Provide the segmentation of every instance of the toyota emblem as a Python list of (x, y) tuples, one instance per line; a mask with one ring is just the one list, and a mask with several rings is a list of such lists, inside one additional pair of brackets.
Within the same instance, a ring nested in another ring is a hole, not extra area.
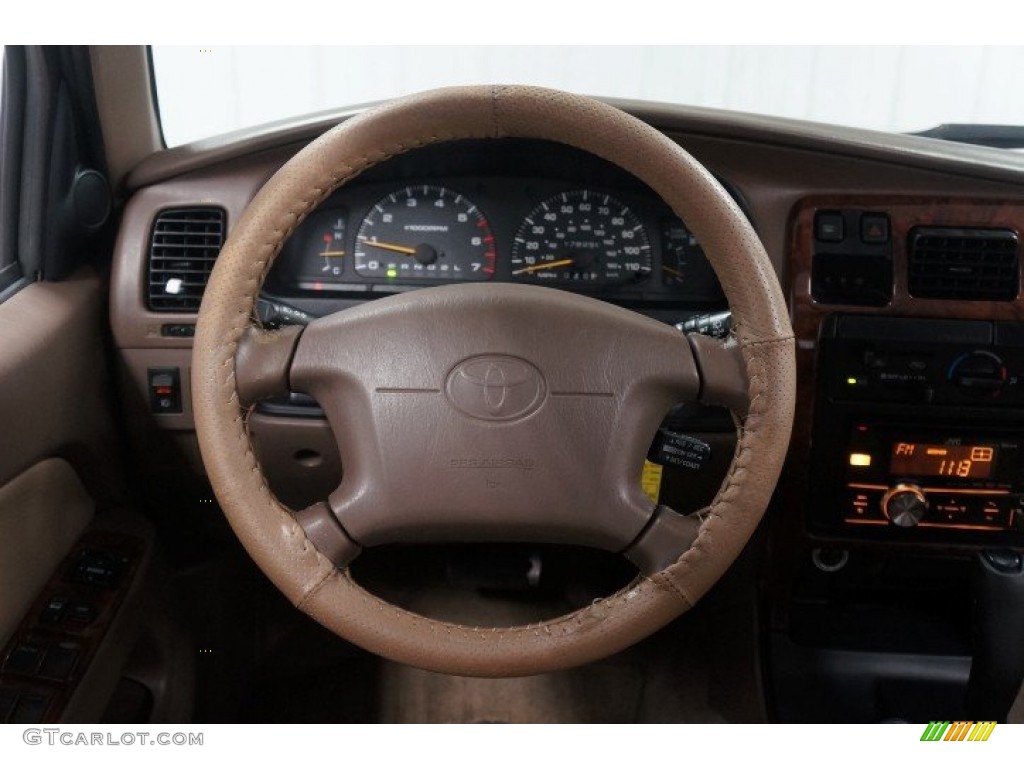
[(541, 373), (534, 365), (520, 358), (503, 355), (479, 355), (462, 360), (448, 374), (445, 390), (448, 399), (455, 408), (467, 416), (488, 421), (508, 421), (522, 418), (536, 411), (543, 402), (546, 392), (545, 382)]

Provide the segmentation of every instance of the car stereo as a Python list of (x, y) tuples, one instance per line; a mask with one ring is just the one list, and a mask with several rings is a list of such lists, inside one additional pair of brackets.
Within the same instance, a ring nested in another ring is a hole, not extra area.
[(853, 426), (847, 440), (848, 449), (844, 463), (845, 475), (842, 522), (848, 526), (875, 526), (977, 532), (1024, 531), (1024, 520), (1020, 507), (1020, 494), (1023, 489), (1019, 443), (1005, 435), (982, 433), (925, 432), (908, 427), (862, 423)]
[(819, 346), (807, 524), (811, 533), (826, 537), (962, 545), (1024, 545), (1024, 386), (1024, 337), (1016, 324), (835, 315), (824, 322)]

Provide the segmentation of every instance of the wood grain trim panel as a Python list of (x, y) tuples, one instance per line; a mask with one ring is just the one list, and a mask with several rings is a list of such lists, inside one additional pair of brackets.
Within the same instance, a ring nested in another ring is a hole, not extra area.
[[(791, 301), (794, 326), (798, 338), (816, 337), (818, 323), (824, 315), (835, 311), (925, 317), (952, 317), (964, 319), (1011, 320), (1024, 318), (1024, 303), (1020, 296), (1012, 302), (972, 301), (951, 301), (915, 298), (909, 295), (907, 283), (908, 248), (907, 243), (910, 231), (917, 226), (957, 227), (1013, 230), (1019, 237), (1024, 228), (1024, 203), (982, 199), (821, 196), (804, 199), (797, 207), (793, 220), (790, 257)], [(810, 295), (811, 262), (813, 254), (813, 222), (817, 210), (853, 209), (889, 214), (891, 224), (895, 286), (893, 300), (888, 307), (851, 307), (840, 305), (819, 305)]]
[[(136, 585), (136, 577), (146, 552), (146, 542), (138, 536), (94, 527), (84, 533), (38, 595), (16, 631), (0, 652), (0, 685), (23, 696), (40, 697), (48, 701), (42, 723), (61, 722), (65, 710), (80, 684), (93, 671), (90, 666), (115, 623), (127, 595)], [(17, 647), (22, 644), (47, 649), (71, 649), (79, 656), (64, 679), (49, 678), (39, 673), (30, 674), (14, 672), (7, 667), (7, 662)], [(117, 578), (109, 585), (82, 584), (74, 575), (82, 552), (99, 552), (121, 565)], [(43, 621), (48, 605), (55, 598), (88, 606), (94, 612), (88, 622), (76, 621), (72, 615), (56, 624)], [(83, 696), (92, 700), (93, 705), (106, 703), (87, 687)], [(126, 644), (121, 650), (126, 655), (132, 645)], [(101, 712), (93, 712), (92, 717), (98, 717)]]
[[(1024, 319), (1024, 295), (1011, 302), (975, 301), (950, 301), (913, 298), (908, 291), (908, 240), (910, 231), (916, 226), (931, 226), (1010, 229), (1020, 236), (1024, 229), (1024, 200), (919, 196), (821, 195), (804, 198), (795, 207), (790, 222), (790, 244), (788, 261), (789, 293), (792, 320), (797, 342), (797, 410), (790, 450), (789, 467), (781, 482), (777, 499), (788, 508), (803, 511), (806, 505), (807, 473), (811, 450), (811, 433), (814, 408), (816, 355), (822, 320), (829, 314), (836, 313), (935, 318), (976, 319), (1013, 321)], [(814, 218), (817, 211), (854, 209), (872, 213), (885, 213), (889, 216), (892, 242), (894, 289), (892, 302), (886, 307), (867, 307), (819, 304), (811, 297), (811, 264), (814, 251)], [(1020, 259), (1019, 269), (1024, 269), (1024, 259)]]

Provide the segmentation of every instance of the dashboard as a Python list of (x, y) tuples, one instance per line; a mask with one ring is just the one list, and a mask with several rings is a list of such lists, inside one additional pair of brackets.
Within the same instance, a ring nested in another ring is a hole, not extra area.
[[(675, 140), (715, 174), (756, 228), (787, 296), (797, 343), (797, 406), (789, 456), (765, 524), (765, 556), (758, 579), (761, 639), (750, 654), (764, 654), (773, 710), (780, 720), (876, 721), (928, 711), (936, 690), (962, 695), (971, 663), (970, 558), (989, 547), (1024, 547), (1024, 355), (1022, 276), (1017, 240), (1024, 227), (1024, 159), (1010, 153), (731, 114), (625, 102), (622, 106)], [(386, 161), (354, 180), (312, 212), (283, 249), (263, 288), (266, 297), (315, 317), (385, 295), (459, 281), (526, 282), (594, 296), (674, 325), (728, 308), (696, 239), (651, 190), (605, 161), (552, 143), (506, 140), (442, 144)], [(336, 118), (200, 149), (169, 150), (136, 169), (117, 245), (111, 287), (111, 318), (134, 443), (155, 488), (176, 487), (185, 473), (202, 476), (191, 411), (189, 382), (196, 303), (176, 308), (151, 304), (154, 223), (169, 211), (217, 206), (229, 231), (267, 178)], [(248, 420), (259, 460), (282, 499), (320, 498), (336, 487), (341, 471), (334, 435), (313, 410), (303, 405), (253, 412)], [(675, 427), (711, 446), (702, 472), (665, 468), (661, 492), (670, 505), (716, 493), (735, 446), (733, 422), (704, 412), (675, 414)], [(176, 409), (154, 410), (153, 377), (178, 390)], [(891, 666), (892, 653), (913, 661), (913, 673)], [(976, 249), (995, 254), (971, 266)]]
[(382, 165), (329, 197), (300, 226), (283, 249), (267, 281), (266, 291), (280, 298), (359, 299), (433, 285), (461, 282), (512, 282), (538, 284), (637, 306), (683, 303), (709, 307), (725, 306), (720, 286), (693, 233), (655, 194), (612, 165), (570, 148), (545, 142), (511, 140), (499, 142), (466, 142), (423, 149)]

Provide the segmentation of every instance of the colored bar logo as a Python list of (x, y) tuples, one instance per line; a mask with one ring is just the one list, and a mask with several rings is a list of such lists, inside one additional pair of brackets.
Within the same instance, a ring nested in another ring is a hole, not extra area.
[(996, 726), (996, 721), (981, 721), (977, 722), (969, 721), (931, 721), (926, 728), (919, 741), (987, 741)]

